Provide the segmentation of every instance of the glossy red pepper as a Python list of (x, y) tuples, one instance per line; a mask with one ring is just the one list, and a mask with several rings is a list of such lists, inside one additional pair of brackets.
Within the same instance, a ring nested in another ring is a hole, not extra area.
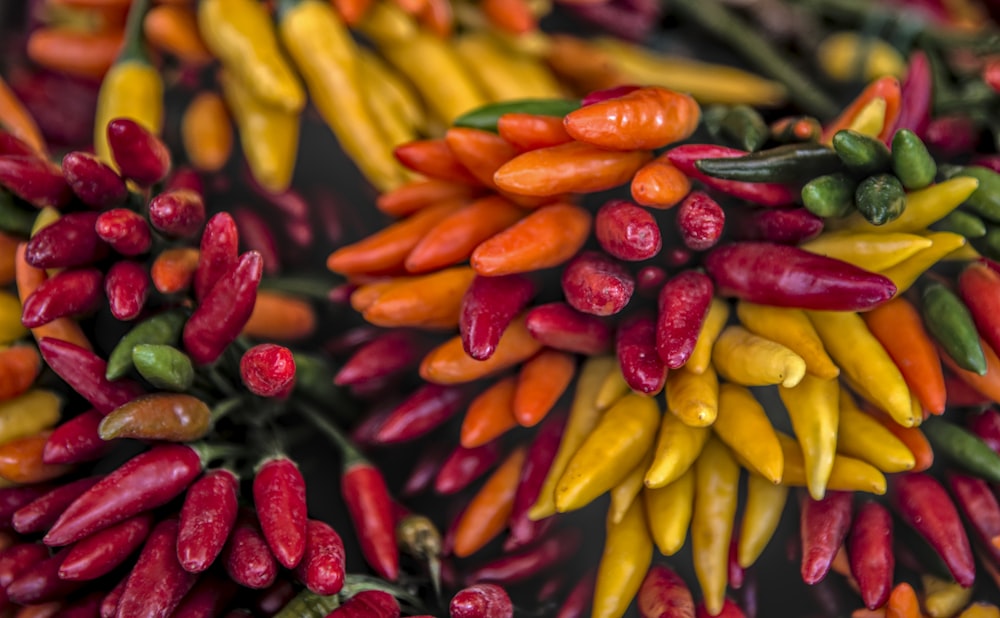
[(625, 261), (642, 261), (656, 256), (662, 248), (662, 239), (658, 223), (649, 211), (629, 201), (617, 199), (608, 201), (599, 209), (595, 218), (594, 231), (599, 244), (608, 254)]
[(656, 350), (660, 359), (668, 369), (675, 369), (684, 365), (692, 353), (713, 297), (714, 289), (711, 278), (697, 271), (685, 271), (672, 278), (661, 288), (658, 299), (658, 315), (656, 329)]
[(151, 225), (159, 231), (169, 237), (180, 238), (192, 237), (200, 231), (205, 222), (205, 206), (201, 195), (193, 191), (183, 190), (162, 191), (148, 203), (148, 215)]
[(466, 399), (466, 389), (459, 386), (447, 386), (429, 383), (425, 383), (415, 391), (393, 410), (387, 419), (381, 424), (375, 437), (376, 442), (380, 444), (393, 444), (413, 440), (427, 434), (444, 423), (462, 409)]
[(976, 325), (976, 329), (984, 340), (995, 350), (1000, 349), (1000, 274), (983, 264), (973, 262), (964, 269), (958, 279), (958, 290)]
[(152, 617), (171, 615), (196, 582), (197, 576), (186, 571), (179, 564), (176, 553), (176, 543), (178, 527), (177, 520), (171, 518), (159, 522), (149, 536), (129, 576), (117, 609), (119, 616)]
[(100, 614), (101, 618), (114, 618), (117, 613), (117, 607), (126, 584), (127, 584), (128, 577), (127, 576), (103, 597), (100, 607)]
[(215, 618), (221, 615), (224, 610), (231, 602), (238, 592), (238, 586), (233, 582), (225, 578), (208, 575), (200, 578), (193, 588), (184, 597), (173, 612), (172, 616), (188, 618)]
[(264, 589), (270, 587), (275, 581), (278, 571), (278, 565), (252, 513), (244, 510), (239, 516), (221, 557), (225, 570), (231, 579), (242, 586), (253, 589)]
[(282, 269), (281, 259), (278, 240), (270, 223), (254, 209), (242, 207), (233, 210), (232, 214), (236, 224), (241, 244), (250, 250), (255, 251), (261, 255), (264, 273), (270, 276), (278, 274)]
[(62, 173), (70, 188), (83, 203), (95, 210), (101, 211), (117, 207), (124, 203), (128, 196), (128, 190), (124, 180), (109, 166), (102, 162), (94, 155), (86, 152), (74, 151), (63, 156), (61, 167)]
[(614, 334), (610, 325), (598, 317), (582, 313), (563, 302), (553, 302), (534, 307), (526, 314), (526, 326), (533, 338), (548, 347), (569, 352), (574, 352), (589, 355), (595, 355), (605, 353), (611, 348)]
[(699, 191), (694, 191), (687, 196), (678, 207), (676, 217), (677, 226), (684, 244), (690, 249), (697, 251), (702, 251), (710, 248), (718, 242), (724, 229), (726, 216), (720, 205), (706, 193)]
[(207, 472), (188, 488), (179, 517), (177, 553), (180, 564), (186, 570), (193, 573), (203, 572), (214, 562), (221, 552), (234, 526), (238, 510), (239, 480), (234, 473), (226, 469), (215, 469)]
[(43, 496), (54, 488), (50, 485), (28, 485), (17, 487), (8, 487), (0, 489), (0, 527), (7, 528), (11, 527), (13, 516), (17, 511)]
[(220, 212), (209, 219), (201, 236), (198, 266), (194, 276), (194, 289), (196, 298), (200, 303), (213, 286), (228, 272), (235, 267), (239, 259), (238, 250), (239, 237), (236, 225), (231, 215), (225, 212)]
[(287, 568), (292, 569), (300, 562), (305, 552), (307, 524), (306, 483), (295, 462), (284, 455), (267, 460), (257, 467), (253, 483), (253, 493), (254, 503), (263, 533), (277, 561)]
[(516, 316), (526, 307), (536, 292), (536, 286), (528, 277), (516, 274), (496, 277), (476, 276), (462, 298), (459, 320), (459, 330), (465, 351), (473, 358), (484, 361), (492, 355), (503, 333)]
[(655, 394), (663, 388), (667, 373), (667, 367), (659, 356), (657, 349), (657, 325), (652, 317), (640, 314), (626, 319), (619, 326), (616, 343), (616, 355), (626, 383), (634, 390), (646, 394)]
[(688, 144), (668, 150), (667, 156), (671, 163), (692, 179), (696, 179), (709, 189), (763, 206), (772, 207), (794, 204), (798, 199), (798, 191), (792, 186), (774, 183), (754, 183), (719, 179), (711, 177), (698, 170), (695, 164), (699, 159), (720, 158), (733, 158), (745, 156), (748, 152), (721, 146), (702, 144)]
[(0, 185), (27, 202), (39, 208), (46, 207), (61, 208), (69, 203), (73, 195), (59, 168), (48, 161), (36, 155), (0, 155)]
[(341, 487), (342, 496), (346, 504), (366, 561), (379, 575), (391, 581), (395, 581), (399, 574), (399, 555), (395, 539), (395, 526), (392, 514), (391, 499), (384, 479), (380, 471), (356, 452), (344, 452), (345, 459)]
[(498, 441), (492, 441), (486, 444), (472, 448), (466, 448), (459, 445), (451, 453), (445, 461), (435, 479), (434, 486), (435, 492), (443, 495), (454, 494), (467, 487), (495, 466), (502, 454), (502, 450)]
[(639, 611), (641, 618), (694, 618), (695, 606), (691, 593), (683, 579), (667, 566), (656, 564), (650, 568), (639, 590), (637, 601)]
[(135, 121), (128, 118), (116, 118), (107, 125), (107, 136), (112, 155), (123, 177), (147, 187), (164, 180), (170, 172), (171, 163), (169, 149), (160, 139)]
[(416, 335), (404, 330), (391, 330), (362, 345), (344, 363), (334, 377), (334, 383), (341, 386), (354, 386), (374, 380), (395, 376), (416, 366), (429, 348), (423, 340)]
[(24, 605), (34, 605), (59, 600), (81, 587), (81, 583), (62, 579), (58, 575), (60, 565), (67, 551), (63, 550), (38, 562), (29, 568), (19, 573), (6, 588), (7, 597), (13, 602)]
[(528, 451), (521, 472), (508, 525), (510, 534), (504, 544), (504, 551), (510, 551), (529, 544), (542, 537), (551, 527), (557, 519), (550, 517), (535, 521), (528, 517), (528, 512), (537, 500), (555, 457), (566, 425), (567, 413), (552, 414), (544, 423), (536, 434)]
[(305, 555), (295, 570), (296, 575), (309, 590), (317, 594), (330, 595), (338, 593), (343, 587), (345, 572), (345, 550), (341, 538), (331, 526), (321, 521), (309, 520), (307, 526), (307, 541)]
[(564, 266), (561, 279), (563, 294), (568, 304), (582, 313), (600, 316), (614, 315), (622, 311), (630, 301), (635, 288), (635, 281), (632, 275), (624, 265), (612, 257), (597, 251), (583, 251)]
[(993, 539), (1000, 537), (1000, 504), (987, 482), (979, 478), (952, 472), (947, 475), (948, 485), (959, 509), (964, 515), (972, 530), (988, 553), (995, 561), (1000, 559), (1000, 549), (993, 543)]
[(802, 549), (801, 574), (804, 582), (813, 585), (824, 579), (831, 567), (834, 557), (846, 538), (852, 521), (853, 492), (827, 491), (822, 500), (815, 500), (807, 496), (802, 499), (800, 517), (800, 530)]
[(485, 582), (507, 585), (526, 581), (539, 576), (558, 565), (569, 563), (580, 549), (582, 538), (580, 528), (573, 527), (560, 530), (538, 543), (506, 554), (472, 570), (466, 577), (466, 581), (471, 584)]
[(656, 298), (660, 290), (670, 277), (666, 270), (659, 266), (653, 265), (649, 265), (640, 269), (636, 276), (637, 290), (640, 295), (646, 298)]
[(98, 236), (113, 249), (123, 256), (132, 257), (146, 253), (152, 245), (152, 234), (146, 219), (134, 211), (123, 208), (115, 208), (101, 213), (95, 223), (95, 230)]
[(104, 282), (104, 290), (111, 313), (117, 319), (121, 321), (129, 321), (138, 317), (142, 311), (150, 292), (151, 281), (147, 269), (137, 262), (126, 260), (121, 260), (112, 265), (108, 270)]
[(128, 379), (110, 381), (105, 378), (107, 363), (93, 352), (62, 340), (46, 337), (39, 340), (39, 349), (47, 365), (75, 391), (94, 406), (96, 410), (102, 414), (106, 414), (144, 393), (140, 384)]
[(138, 549), (147, 538), (154, 523), (151, 514), (144, 513), (94, 533), (75, 544), (66, 551), (64, 559), (59, 568), (59, 577), (67, 580), (80, 581), (96, 579), (110, 572), (129, 558), (134, 551)]
[(325, 618), (398, 618), (400, 614), (399, 604), (391, 594), (378, 590), (364, 590), (352, 596), (339, 607), (327, 614)]
[(978, 124), (968, 116), (956, 114), (935, 117), (928, 124), (924, 132), (920, 136), (933, 154), (943, 158), (953, 158), (969, 154), (974, 151), (979, 140), (980, 128)]
[(0, 589), (4, 589), (13, 581), (23, 573), (27, 572), (35, 565), (50, 557), (49, 549), (39, 543), (20, 543), (12, 546), (0, 552)]
[(892, 129), (888, 134), (889, 140), (899, 129), (908, 129), (920, 136), (924, 135), (931, 118), (932, 94), (932, 86), (933, 78), (929, 61), (925, 53), (920, 50), (914, 50), (910, 55), (905, 78), (901, 84), (900, 109)]
[(983, 167), (994, 171), (1000, 173), (1000, 154), (979, 154), (970, 159), (970, 165), (974, 166)]
[(11, 520), (13, 528), (18, 532), (25, 535), (47, 530), (58, 518), (65, 508), (86, 491), (100, 480), (101, 476), (91, 476), (61, 485), (51, 490), (17, 510)]
[(103, 415), (95, 410), (88, 410), (65, 422), (54, 429), (47, 441), (43, 451), (43, 462), (51, 464), (62, 464), (77, 463), (99, 459), (110, 449), (112, 445), (100, 437), (98, 429)]
[(961, 379), (949, 371), (944, 374), (945, 381), (946, 399), (946, 407), (979, 407), (989, 405), (992, 401)]
[(425, 448), (411, 466), (410, 472), (402, 488), (401, 495), (405, 497), (411, 497), (422, 493), (432, 485), (446, 459), (450, 455), (449, 451), (440, 444), (431, 444)]
[(35, 149), (27, 143), (6, 130), (0, 130), (0, 155), (31, 155), (36, 153)]
[(30, 296), (23, 301), (21, 322), (27, 328), (36, 328), (62, 317), (73, 317), (94, 312), (100, 305), (104, 297), (102, 286), (103, 273), (95, 268), (88, 267), (60, 272), (42, 282)]
[(795, 245), (813, 238), (822, 232), (824, 225), (823, 220), (804, 208), (785, 208), (781, 209), (758, 209), (742, 216), (736, 229), (741, 238), (748, 240), (757, 240), (781, 244)]
[(450, 618), (513, 618), (513, 607), (510, 597), (504, 589), (494, 584), (483, 583), (473, 585), (461, 590), (453, 596), (449, 606)]
[(720, 246), (712, 250), (705, 259), (705, 268), (722, 296), (733, 296), (755, 303), (775, 306), (828, 311), (863, 311), (891, 298), (896, 293), (896, 287), (887, 277), (866, 271), (845, 262), (807, 252), (796, 247), (760, 242), (740, 242)]
[(596, 568), (591, 568), (584, 576), (580, 578), (570, 591), (557, 613), (556, 618), (583, 618), (586, 614), (586, 610), (590, 606), (596, 581)]
[(258, 396), (280, 398), (287, 397), (293, 390), (295, 383), (296, 368), (293, 354), (288, 348), (276, 344), (266, 343), (254, 346), (245, 352), (240, 360), (240, 374), (243, 382), (251, 392)]
[(28, 263), (37, 268), (70, 268), (88, 265), (98, 261), (107, 255), (108, 247), (97, 234), (95, 227), (99, 214), (95, 212), (76, 212), (65, 214), (54, 222), (35, 233), (28, 242), (25, 251), (25, 258)]

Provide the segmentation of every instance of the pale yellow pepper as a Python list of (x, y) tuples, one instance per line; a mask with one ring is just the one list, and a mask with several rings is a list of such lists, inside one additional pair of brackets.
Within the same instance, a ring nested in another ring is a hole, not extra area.
[(824, 379), (832, 379), (837, 377), (840, 371), (826, 352), (819, 337), (803, 310), (770, 306), (740, 301), (737, 305), (737, 316), (743, 326), (752, 333), (783, 345), (802, 358), (805, 362), (807, 372)]
[(715, 434), (755, 471), (765, 477), (772, 483), (780, 483), (783, 471), (783, 454), (774, 429), (763, 407), (747, 388), (734, 384), (728, 383), (721, 386), (719, 396), (719, 414), (712, 428)]
[(839, 419), (837, 452), (866, 461), (885, 473), (897, 473), (912, 469), (915, 464), (915, 458), (907, 446), (877, 420), (859, 409), (853, 398), (846, 389), (841, 388), (839, 400)]
[(717, 615), (721, 610), (724, 602), (728, 576), (728, 561), (731, 539), (737, 507), (740, 468), (729, 449), (717, 439), (710, 439), (695, 464), (695, 496), (691, 530), (693, 560), (696, 576), (700, 586), (708, 614)]
[(831, 230), (848, 230), (877, 233), (891, 233), (900, 232), (909, 233), (922, 231), (951, 212), (966, 200), (978, 187), (978, 180), (970, 177), (957, 177), (907, 194), (905, 208), (902, 214), (894, 220), (879, 226), (869, 223), (861, 214), (856, 212), (842, 219), (829, 219), (826, 227)]
[(494, 102), (538, 98), (560, 98), (565, 94), (548, 68), (536, 57), (505, 48), (491, 33), (484, 31), (474, 31), (460, 36), (454, 41), (460, 59), (481, 90)]
[(874, 97), (861, 108), (851, 121), (847, 128), (858, 133), (872, 137), (877, 137), (882, 131), (884, 126), (887, 104), (885, 99), (881, 97)]
[(646, 486), (652, 488), (660, 488), (672, 483), (678, 479), (689, 470), (701, 452), (711, 433), (709, 428), (689, 426), (672, 414), (663, 414), (655, 448), (654, 459), (645, 477)]
[(931, 240), (920, 235), (909, 233), (883, 233), (842, 231), (822, 234), (802, 244), (798, 247), (809, 252), (841, 260), (872, 272), (879, 272), (895, 266), (919, 252), (932, 246)]
[(982, 602), (978, 602), (969, 606), (960, 614), (958, 618), (1000, 618), (1000, 608), (994, 605)]
[(604, 379), (596, 395), (595, 404), (599, 410), (605, 410), (609, 408), (621, 398), (631, 391), (627, 383), (621, 370), (620, 364), (616, 363), (614, 368), (610, 371)]
[(640, 587), (652, 560), (653, 544), (650, 536), (643, 503), (641, 497), (634, 501), (620, 522), (615, 524), (608, 516), (604, 550), (598, 567), (591, 618), (619, 618), (624, 614)]
[[(835, 456), (826, 489), (838, 491), (860, 491), (880, 495), (885, 494), (887, 487), (885, 476), (876, 468), (861, 460), (839, 454)], [(787, 434), (777, 432), (782, 447), (784, 459), (784, 469), (782, 484), (792, 487), (805, 487), (807, 484), (805, 463), (802, 450), (797, 441)]]
[(927, 234), (927, 238), (931, 243), (931, 247), (919, 252), (902, 262), (879, 273), (890, 279), (897, 287), (896, 295), (902, 294), (911, 287), (921, 275), (938, 262), (950, 255), (967, 244), (967, 240), (961, 235), (949, 232), (931, 232)]
[(708, 426), (714, 422), (718, 413), (719, 401), (719, 382), (715, 371), (711, 367), (699, 374), (688, 371), (686, 366), (668, 373), (665, 392), (667, 409), (688, 425), (699, 426)]
[(836, 380), (823, 380), (808, 375), (800, 384), (793, 388), (779, 387), (779, 395), (788, 413), (797, 439), (802, 448), (809, 492), (815, 501), (823, 498), (832, 469), (837, 446), (839, 407), (839, 387)]
[(691, 467), (676, 480), (666, 486), (655, 488), (646, 487), (643, 492), (651, 534), (656, 546), (663, 555), (669, 556), (678, 552), (684, 545), (692, 516), (695, 492), (695, 468)]
[(747, 568), (757, 560), (774, 534), (779, 524), (787, 499), (789, 488), (784, 485), (776, 485), (769, 480), (759, 475), (751, 473), (748, 477), (746, 499), (737, 544), (737, 560), (740, 567)]
[(653, 451), (651, 447), (640, 463), (633, 468), (631, 472), (614, 487), (610, 490), (610, 503), (608, 516), (613, 523), (620, 523), (629, 508), (640, 494), (644, 486), (644, 480), (645, 474), (652, 460)]
[(924, 595), (923, 603), (925, 611), (930, 618), (951, 618), (959, 613), (970, 602), (973, 592), (973, 587), (964, 587), (955, 582), (946, 580), (927, 574), (922, 574), (921, 579)]
[(0, 444), (32, 436), (55, 425), (59, 421), (62, 401), (55, 393), (41, 389), (33, 389), (14, 398), (0, 402)]
[(418, 96), (412, 86), (399, 73), (389, 66), (378, 56), (364, 47), (358, 47), (358, 57), (362, 71), (377, 83), (376, 91), (387, 100), (387, 105), (405, 122), (408, 127), (416, 129), (422, 127), (426, 120), (426, 115)]
[(360, 32), (380, 45), (404, 43), (413, 39), (417, 36), (419, 28), (415, 20), (392, 2), (374, 2), (365, 15), (358, 27)]
[(713, 298), (703, 323), (694, 348), (684, 368), (689, 371), (698, 374), (705, 372), (708, 368), (711, 362), (712, 349), (718, 337), (728, 320), (730, 312), (729, 303), (719, 298)]
[(728, 326), (720, 335), (713, 349), (713, 363), (720, 376), (730, 381), (746, 386), (761, 386), (777, 384), (793, 386), (803, 379), (806, 374), (806, 363), (800, 356), (785, 346), (772, 340), (758, 336), (739, 326)]
[(881, 39), (864, 35), (854, 31), (841, 31), (829, 35), (820, 43), (816, 53), (819, 64), (825, 73), (834, 79), (844, 81), (859, 78), (868, 82), (885, 75), (892, 75), (900, 78), (905, 74), (906, 66), (905, 59), (894, 47)]

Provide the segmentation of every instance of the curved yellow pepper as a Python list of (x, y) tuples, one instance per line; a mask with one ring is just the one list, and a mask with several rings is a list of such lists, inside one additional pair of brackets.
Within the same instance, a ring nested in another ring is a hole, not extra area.
[(598, 568), (594, 594), (592, 618), (618, 618), (624, 614), (640, 587), (652, 560), (653, 544), (650, 537), (643, 504), (641, 497), (634, 501), (620, 522), (615, 524), (608, 517), (605, 545)]
[(23, 394), (0, 403), (0, 444), (32, 436), (55, 425), (59, 420), (62, 401), (55, 393), (40, 389), (33, 389)]
[(710, 435), (710, 428), (689, 426), (672, 414), (664, 414), (662, 418), (654, 454), (654, 459), (645, 477), (646, 486), (652, 488), (660, 488), (672, 483), (678, 479), (689, 470), (701, 452)]
[(20, 301), (17, 296), (5, 290), (0, 289), (0, 345), (6, 345), (18, 340), (28, 335), (29, 331), (21, 324), (22, 307)]
[(380, 97), (386, 99), (385, 104), (411, 129), (422, 128), (426, 120), (426, 116), (418, 96), (409, 83), (393, 69), (374, 53), (362, 47), (358, 47), (358, 58), (361, 70), (367, 75), (369, 80), (373, 82), (374, 90)]
[(839, 375), (840, 370), (830, 358), (809, 319), (802, 310), (762, 305), (741, 301), (737, 305), (737, 315), (741, 324), (752, 333), (783, 345), (802, 358), (806, 365), (806, 372), (824, 379), (833, 379)]
[(919, 235), (899, 232), (895, 233), (845, 232), (825, 233), (800, 245), (801, 249), (809, 252), (834, 258), (873, 272), (879, 272), (894, 266), (925, 249), (931, 247), (933, 243), (928, 239)]
[(931, 618), (943, 618), (955, 616), (970, 602), (974, 588), (962, 586), (956, 582), (946, 580), (927, 574), (921, 574), (921, 581), (924, 594), (923, 604), (927, 615)]
[[(876, 468), (861, 460), (839, 454), (835, 456), (826, 489), (837, 491), (861, 491), (881, 495), (885, 494), (887, 486), (885, 476)], [(806, 487), (806, 472), (802, 449), (794, 438), (778, 431), (779, 440), (782, 446), (785, 464), (782, 484), (792, 487)]]
[(894, 47), (881, 39), (863, 35), (853, 31), (843, 31), (831, 34), (822, 41), (817, 49), (817, 59), (824, 72), (832, 78), (844, 81), (859, 78), (867, 82), (885, 75), (892, 75), (900, 78), (905, 74), (906, 66), (904, 58)]
[(1000, 610), (997, 606), (982, 602), (977, 602), (966, 608), (957, 618), (1000, 618)]
[(860, 410), (849, 392), (842, 387), (839, 399), (838, 452), (867, 462), (886, 473), (896, 473), (912, 469), (915, 464), (914, 456), (906, 445), (874, 418)]
[(907, 194), (905, 208), (902, 214), (894, 220), (879, 226), (869, 223), (861, 214), (856, 212), (841, 219), (831, 219), (826, 223), (829, 230), (848, 230), (873, 233), (916, 232), (923, 230), (947, 215), (965, 201), (978, 187), (978, 180), (970, 177), (957, 177)]
[(779, 395), (789, 415), (793, 429), (803, 452), (809, 493), (815, 501), (822, 499), (825, 494), (832, 468), (837, 446), (839, 407), (839, 387), (836, 380), (823, 380), (808, 375), (800, 384), (793, 388), (779, 387)]
[(699, 374), (705, 372), (711, 363), (712, 347), (728, 321), (730, 311), (728, 302), (718, 298), (713, 298), (703, 323), (694, 348), (684, 368), (694, 373)]
[(600, 386), (594, 402), (598, 409), (603, 411), (609, 408), (621, 398), (631, 391), (622, 373), (620, 365), (616, 363), (615, 367), (608, 373)]
[(710, 426), (717, 418), (719, 403), (719, 382), (714, 369), (710, 367), (702, 373), (698, 374), (688, 371), (685, 366), (668, 374), (665, 393), (668, 410), (688, 425), (699, 426)]
[(695, 491), (695, 469), (691, 467), (675, 481), (665, 486), (657, 488), (646, 487), (643, 492), (651, 535), (659, 551), (667, 557), (676, 553), (684, 546), (692, 516)]
[(778, 526), (786, 503), (789, 489), (784, 485), (776, 485), (769, 480), (759, 475), (751, 473), (748, 477), (746, 499), (737, 542), (737, 560), (739, 565), (744, 568), (751, 566), (759, 557), (772, 537)]
[(967, 244), (967, 240), (961, 235), (949, 232), (932, 232), (927, 234), (927, 240), (931, 241), (931, 246), (896, 265), (879, 273), (890, 279), (897, 287), (896, 295), (901, 294), (910, 288), (923, 273), (938, 262)]
[(800, 356), (785, 346), (772, 340), (758, 336), (739, 326), (728, 326), (720, 335), (713, 349), (713, 363), (720, 376), (735, 383), (747, 386), (760, 386), (778, 384), (793, 386), (803, 379), (806, 373), (806, 363)]
[(644, 486), (643, 481), (647, 470), (652, 460), (653, 451), (650, 449), (639, 464), (634, 467), (631, 472), (614, 487), (610, 490), (610, 503), (608, 516), (613, 523), (620, 523), (629, 508), (639, 495)]
[(696, 487), (691, 532), (694, 569), (703, 594), (705, 607), (710, 615), (716, 615), (721, 611), (725, 598), (728, 574), (728, 558), (737, 505), (740, 468), (729, 449), (717, 439), (710, 439), (695, 464), (695, 483)]
[(884, 126), (887, 104), (885, 99), (881, 97), (874, 97), (861, 108), (851, 121), (847, 128), (849, 130), (872, 137), (877, 137), (881, 132)]
[(455, 44), (460, 59), (481, 90), (494, 102), (535, 98), (559, 98), (565, 95), (549, 70), (538, 58), (504, 48), (490, 32), (480, 31), (462, 35), (456, 39)]
[(734, 384), (729, 383), (721, 385), (719, 397), (719, 414), (712, 428), (715, 433), (736, 455), (747, 463), (750, 467), (773, 483), (780, 483), (783, 471), (783, 455), (774, 429), (763, 407), (747, 388)]
[(164, 117), (163, 84), (159, 71), (148, 63), (137, 58), (118, 62), (112, 66), (103, 79), (98, 96), (94, 126), (94, 139), (95, 153), (102, 161), (118, 170), (111, 154), (107, 136), (107, 125), (116, 118), (129, 118), (156, 135), (161, 132)]

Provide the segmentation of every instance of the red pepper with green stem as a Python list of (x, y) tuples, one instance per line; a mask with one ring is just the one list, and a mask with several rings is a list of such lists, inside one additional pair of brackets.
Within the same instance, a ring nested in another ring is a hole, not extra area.
[(129, 576), (117, 608), (117, 616), (150, 617), (170, 616), (197, 581), (197, 576), (184, 570), (177, 559), (176, 546), (178, 523), (176, 519), (171, 518), (162, 521), (156, 525), (145, 544)]
[(105, 415), (144, 393), (139, 383), (126, 379), (108, 381), (105, 376), (107, 364), (104, 360), (92, 352), (66, 341), (46, 337), (39, 340), (39, 349), (47, 365), (75, 391), (94, 406), (98, 412)]
[(800, 527), (802, 550), (801, 573), (803, 581), (810, 585), (816, 584), (824, 578), (829, 571), (834, 558), (845, 539), (851, 527), (853, 492), (828, 491), (822, 500), (814, 500), (805, 495), (802, 501)]
[(179, 517), (177, 553), (180, 564), (186, 570), (193, 573), (203, 572), (212, 564), (222, 551), (235, 523), (238, 511), (239, 479), (236, 474), (224, 468), (208, 471), (188, 488)]
[(108, 247), (97, 234), (95, 227), (99, 214), (95, 212), (66, 213), (56, 221), (35, 233), (28, 242), (25, 252), (25, 258), (28, 263), (37, 268), (69, 268), (89, 265), (102, 259), (108, 254)]
[(870, 609), (880, 607), (886, 603), (890, 594), (894, 578), (895, 555), (893, 549), (893, 527), (892, 516), (884, 506), (874, 501), (866, 501), (858, 510), (853, 523), (847, 545), (851, 573), (857, 582), (863, 602)]
[(794, 186), (786, 184), (724, 180), (711, 177), (696, 168), (696, 161), (703, 159), (733, 158), (745, 156), (747, 152), (722, 146), (703, 144), (689, 144), (676, 147), (667, 152), (667, 156), (671, 163), (689, 177), (699, 181), (710, 190), (714, 190), (761, 206), (772, 207), (784, 206), (796, 203), (798, 199), (798, 192)]
[(528, 517), (528, 512), (537, 500), (547, 475), (555, 458), (565, 427), (567, 415), (561, 412), (546, 420), (535, 436), (527, 453), (515, 495), (514, 502), (508, 525), (510, 533), (504, 544), (504, 550), (509, 551), (525, 546), (543, 536), (550, 528), (556, 519), (551, 517), (535, 521)]
[(130, 557), (133, 552), (140, 547), (147, 537), (154, 523), (152, 516), (148, 513), (143, 513), (97, 532), (83, 539), (68, 549), (59, 568), (59, 578), (75, 581), (94, 580), (112, 571)]
[(98, 269), (87, 267), (78, 269), (63, 271), (41, 283), (31, 295), (23, 301), (21, 322), (27, 328), (36, 328), (62, 317), (73, 317), (93, 312), (97, 310), (104, 298), (102, 282), (105, 275)]

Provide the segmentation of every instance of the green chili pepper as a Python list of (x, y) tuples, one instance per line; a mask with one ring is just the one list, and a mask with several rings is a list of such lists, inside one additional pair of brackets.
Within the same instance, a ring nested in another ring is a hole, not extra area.
[(863, 176), (885, 171), (889, 169), (892, 164), (890, 151), (881, 141), (858, 132), (846, 129), (837, 132), (834, 136), (832, 142), (833, 148), (841, 160), (852, 172)]
[(212, 427), (212, 412), (204, 402), (197, 398), (186, 394), (168, 393), (155, 393), (139, 397), (115, 409), (100, 422), (98, 432), (102, 439), (107, 440), (126, 438), (183, 442), (198, 440), (204, 437)]
[(321, 618), (331, 612), (339, 606), (339, 597), (335, 595), (325, 596), (319, 595), (308, 590), (303, 590), (284, 606), (273, 618)]
[(1000, 226), (987, 226), (987, 230), (985, 235), (971, 241), (973, 248), (985, 257), (995, 260), (1000, 260)]
[(734, 158), (702, 159), (696, 162), (696, 167), (705, 174), (722, 179), (749, 182), (776, 182), (781, 183), (794, 182), (836, 172), (843, 169), (836, 152), (825, 146), (813, 143), (792, 143)]
[(993, 483), (1000, 483), (1000, 456), (975, 434), (955, 424), (947, 422), (938, 417), (923, 423), (922, 428), (936, 453), (941, 453), (958, 465), (964, 468), (974, 475)]
[(508, 113), (523, 113), (552, 116), (563, 116), (580, 108), (581, 104), (580, 100), (560, 99), (523, 99), (486, 105), (463, 114), (454, 120), (453, 126), (471, 128), (496, 132), (499, 117)]
[(168, 311), (152, 317), (138, 324), (127, 333), (114, 348), (109, 356), (105, 377), (109, 380), (113, 380), (123, 377), (133, 365), (132, 356), (132, 351), (135, 346), (141, 344), (172, 344), (178, 342), (186, 319), (183, 313), (179, 311)]
[(26, 237), (30, 236), (34, 221), (37, 214), (37, 209), (28, 210), (16, 204), (12, 195), (6, 191), (0, 190), (0, 231), (6, 232), (14, 235)]
[(708, 108), (703, 114), (703, 119), (706, 127), (711, 135), (724, 141), (735, 147), (750, 151), (756, 151), (764, 145), (769, 138), (769, 128), (759, 113), (754, 109), (746, 105), (738, 105), (730, 107), (722, 105), (716, 105)]
[(929, 284), (924, 288), (922, 296), (922, 315), (929, 332), (949, 356), (962, 368), (984, 376), (987, 369), (985, 357), (980, 342), (979, 336), (970, 313), (959, 297), (942, 284), (934, 282)]
[(803, 188), (801, 192), (802, 201), (807, 210), (820, 217), (827, 218), (845, 216), (855, 209), (854, 198), (857, 185), (856, 181), (845, 173), (835, 173), (815, 178), (807, 183)]
[(941, 166), (941, 172), (949, 179), (958, 176), (967, 176), (979, 180), (979, 186), (966, 201), (967, 206), (984, 217), (996, 222), (1000, 222), (1000, 174), (985, 167), (973, 166), (960, 167), (956, 166)]
[(956, 233), (961, 235), (968, 239), (975, 239), (984, 237), (987, 233), (987, 228), (982, 219), (974, 214), (961, 210), (955, 210), (932, 225), (931, 228), (937, 231), (946, 231)]
[(922, 140), (914, 133), (908, 129), (901, 129), (893, 135), (891, 150), (892, 170), (907, 190), (917, 190), (929, 186), (934, 180), (937, 173), (937, 165)]
[(132, 361), (141, 376), (154, 386), (161, 389), (182, 392), (190, 388), (194, 377), (194, 371), (192, 363), (188, 356), (173, 346), (162, 344), (146, 344), (135, 345), (132, 350)]
[(904, 188), (898, 179), (890, 174), (878, 174), (864, 179), (859, 183), (855, 192), (855, 203), (859, 212), (873, 225), (883, 225), (897, 218), (903, 213), (906, 203), (906, 196)]

